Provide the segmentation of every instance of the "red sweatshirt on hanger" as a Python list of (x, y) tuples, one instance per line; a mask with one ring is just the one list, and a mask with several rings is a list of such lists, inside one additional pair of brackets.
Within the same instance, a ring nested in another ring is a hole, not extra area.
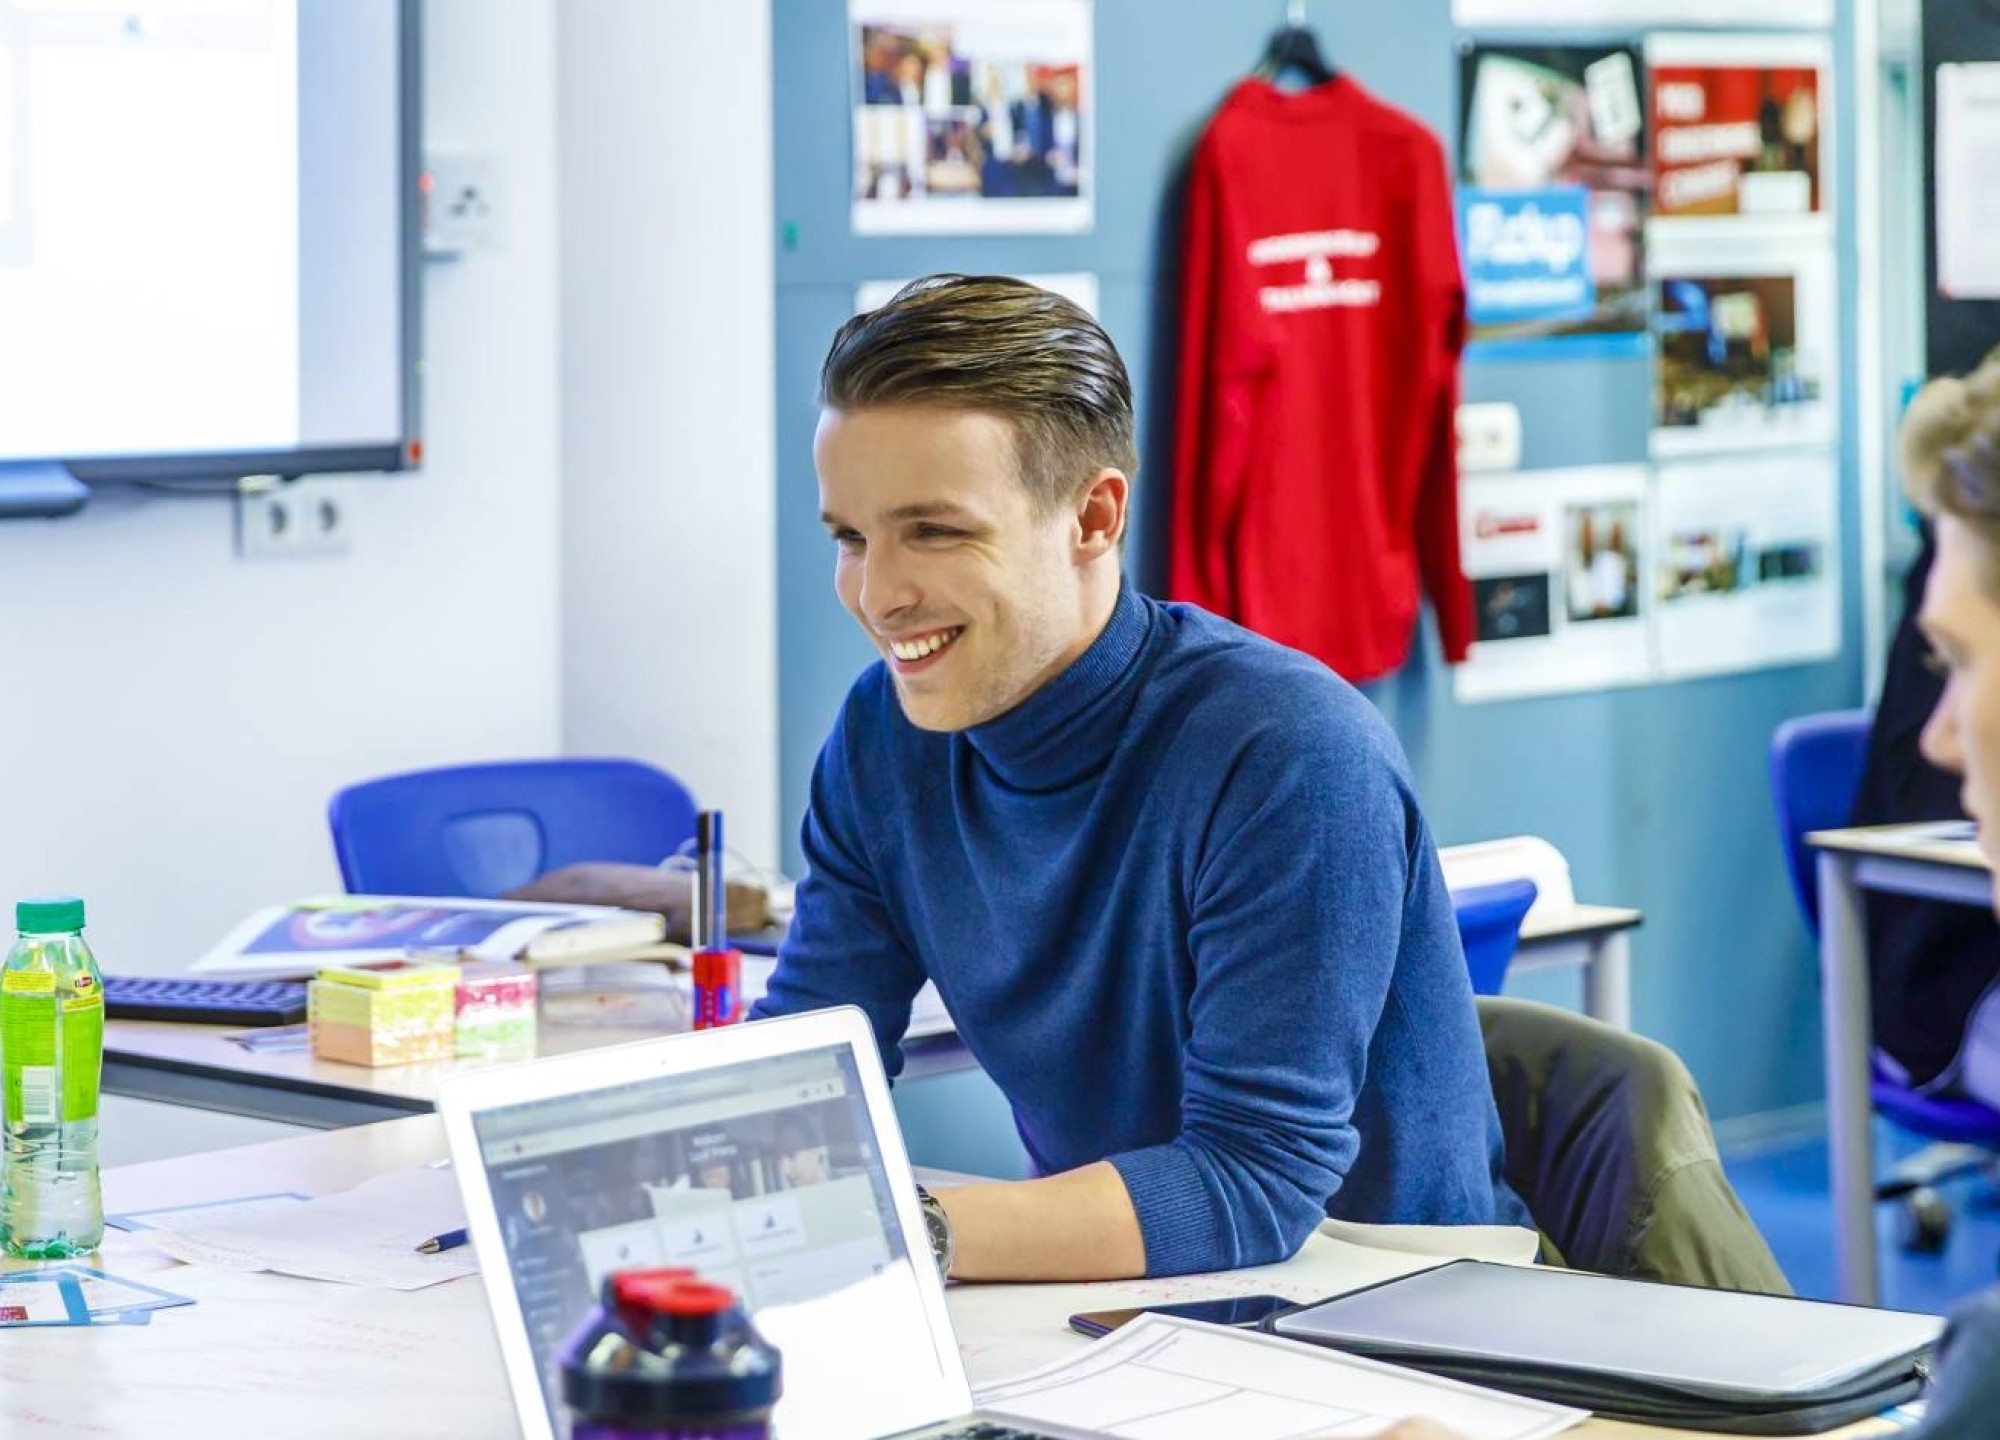
[(1341, 76), (1295, 95), (1253, 78), (1238, 85), (1216, 113), (1194, 156), (1188, 202), (1169, 591), (1319, 658), (1350, 681), (1368, 681), (1398, 668), (1407, 653), (1423, 589), (1431, 596), (1447, 661), (1462, 661), (1474, 633), (1471, 594), (1460, 565), (1454, 430), (1458, 359), (1464, 336), (1464, 297), (1443, 148), (1420, 123)]

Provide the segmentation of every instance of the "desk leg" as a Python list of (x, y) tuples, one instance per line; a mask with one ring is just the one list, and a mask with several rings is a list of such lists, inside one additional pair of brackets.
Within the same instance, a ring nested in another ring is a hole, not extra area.
[(1590, 1017), (1624, 1030), (1630, 1030), (1630, 954), (1628, 933), (1623, 930), (1597, 936), (1592, 939), (1584, 971), (1584, 1010)]
[(1871, 1043), (1868, 983), (1860, 892), (1855, 883), (1855, 857), (1825, 850), (1818, 857), (1821, 981), (1825, 1071), (1839, 1299), (1855, 1303), (1876, 1304), (1878, 1278), (1873, 1201), (1873, 1166), (1869, 1064)]

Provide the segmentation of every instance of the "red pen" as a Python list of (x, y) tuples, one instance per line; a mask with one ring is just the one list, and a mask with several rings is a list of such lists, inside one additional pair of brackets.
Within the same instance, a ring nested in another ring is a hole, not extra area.
[(693, 999), (692, 1028), (699, 1030), (736, 1023), (741, 1017), (741, 953), (729, 946), (726, 925), (726, 892), (722, 813), (710, 810), (697, 813), (697, 861), (691, 922)]

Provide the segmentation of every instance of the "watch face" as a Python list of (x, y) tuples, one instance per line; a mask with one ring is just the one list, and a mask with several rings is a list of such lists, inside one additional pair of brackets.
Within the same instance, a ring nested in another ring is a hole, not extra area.
[(934, 1203), (924, 1211), (929, 1242), (934, 1254), (942, 1255), (948, 1242), (949, 1236), (947, 1224), (943, 1215)]

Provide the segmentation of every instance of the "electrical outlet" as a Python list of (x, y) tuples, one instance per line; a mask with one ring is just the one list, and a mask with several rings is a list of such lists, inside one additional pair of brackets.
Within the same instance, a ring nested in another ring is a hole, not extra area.
[(1522, 449), (1521, 417), (1518, 408), (1510, 403), (1460, 404), (1455, 414), (1457, 466), (1462, 473), (1515, 471), (1520, 466)]
[(501, 192), (496, 164), (488, 157), (440, 154), (429, 157), (423, 179), (425, 252), (436, 257), (455, 257), (471, 250), (492, 250), (500, 247)]
[(324, 481), (287, 484), (238, 494), (236, 502), (237, 546), (239, 555), (247, 560), (345, 554), (349, 546), (347, 504), (342, 486)]

